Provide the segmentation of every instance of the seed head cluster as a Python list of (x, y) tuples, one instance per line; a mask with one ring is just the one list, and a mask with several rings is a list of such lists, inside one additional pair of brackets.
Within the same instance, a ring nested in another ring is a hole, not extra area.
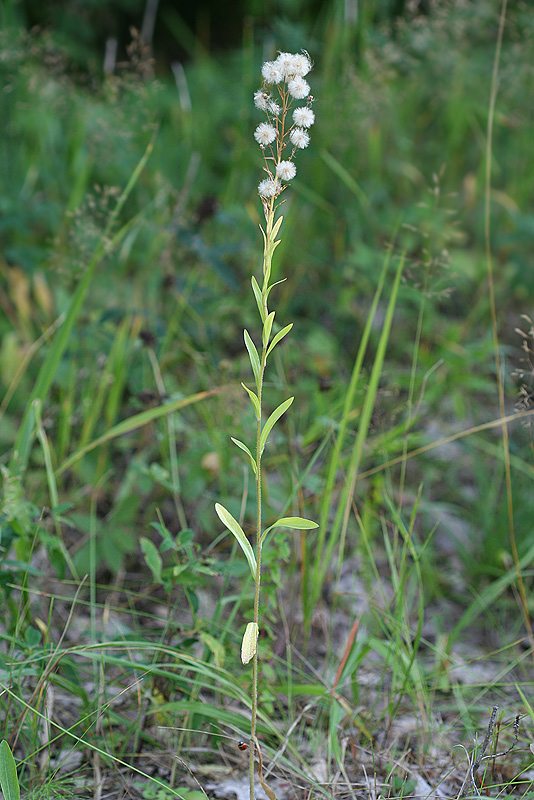
[[(254, 93), (254, 106), (266, 114), (266, 120), (256, 127), (254, 137), (262, 150), (265, 163), (264, 169), (268, 176), (258, 184), (258, 191), (267, 212), (271, 199), (277, 197), (284, 190), (286, 182), (295, 177), (297, 168), (293, 162), (296, 151), (307, 147), (310, 140), (309, 130), (315, 121), (315, 115), (311, 107), (314, 98), (310, 95), (310, 87), (305, 78), (312, 68), (312, 63), (308, 54), (304, 51), (298, 54), (280, 52), (276, 60), (265, 62), (262, 67), (263, 87)], [(294, 103), (305, 99), (305, 104), (294, 107)], [(275, 98), (271, 94), (275, 89), (278, 94)]]

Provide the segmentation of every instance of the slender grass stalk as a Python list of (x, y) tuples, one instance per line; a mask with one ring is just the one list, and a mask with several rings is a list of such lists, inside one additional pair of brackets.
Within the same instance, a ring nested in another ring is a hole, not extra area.
[(531, 647), (534, 652), (534, 634), (528, 606), (527, 596), (520, 566), (515, 534), (512, 485), (508, 428), (505, 419), (505, 399), (500, 356), (493, 273), (493, 267), (490, 236), (491, 222), (490, 209), (493, 126), (498, 84), (498, 76), (501, 50), (507, 7), (507, 0), (502, 0), (497, 41), (492, 74), (486, 143), (485, 174), (484, 231), (492, 332), (500, 414), (502, 419), (502, 441), (504, 457), (509, 537), (513, 560), (516, 571), (522, 611)]
[[(220, 503), (215, 506), (218, 516), (238, 541), (248, 561), (255, 586), (253, 612), (253, 621), (247, 624), (241, 648), (241, 658), (244, 665), (252, 661), (251, 721), (249, 770), (250, 798), (254, 799), (254, 767), (256, 751), (260, 760), (259, 775), (260, 783), (269, 796), (274, 796), (263, 778), (256, 730), (258, 711), (258, 641), (260, 621), (260, 598), (262, 551), (267, 535), (272, 529), (281, 527), (302, 530), (318, 527), (315, 523), (300, 517), (283, 517), (262, 531), (262, 455), (270, 433), (277, 422), (293, 403), (293, 396), (282, 402), (263, 423), (263, 400), (264, 378), (268, 358), (275, 347), (291, 331), (292, 323), (274, 333), (275, 312), (268, 309), (269, 294), (275, 285), (270, 283), (273, 253), (280, 242), (277, 238), (284, 218), (277, 215), (277, 199), (287, 186), (283, 184), (295, 177), (296, 169), (293, 161), (296, 150), (307, 147), (310, 137), (308, 131), (316, 118), (311, 108), (310, 88), (303, 77), (313, 68), (307, 53), (298, 54), (280, 53), (276, 61), (263, 63), (264, 87), (253, 94), (255, 107), (266, 114), (267, 121), (257, 126), (254, 135), (263, 153), (267, 177), (259, 183), (258, 190), (263, 206), (265, 218), (265, 229), (261, 228), (264, 241), (261, 288), (256, 278), (252, 276), (252, 288), (262, 324), (261, 349), (259, 353), (248, 331), (243, 332), (255, 382), (255, 392), (242, 383), (252, 404), (256, 421), (255, 456), (245, 443), (232, 437), (232, 441), (247, 455), (255, 476), (256, 492), (256, 542), (254, 551), (238, 521)], [(294, 100), (305, 100), (307, 104), (293, 109), (291, 124), (288, 115)], [(268, 84), (276, 86), (279, 96), (274, 100), (267, 88)], [(292, 152), (284, 161), (283, 153), (288, 146)]]

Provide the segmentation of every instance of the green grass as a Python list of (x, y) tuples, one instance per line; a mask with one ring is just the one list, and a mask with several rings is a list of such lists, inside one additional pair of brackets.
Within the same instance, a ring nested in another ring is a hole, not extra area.
[[(246, 760), (236, 746), (250, 728), (250, 674), (239, 660), (241, 638), (252, 611), (254, 588), (248, 566), (213, 512), (220, 501), (251, 535), (255, 506), (253, 475), (229, 437), (254, 428), (254, 413), (239, 384), (251, 380), (242, 328), (258, 340), (257, 313), (248, 282), (261, 266), (259, 171), (252, 92), (269, 42), (257, 27), (240, 51), (199, 54), (185, 63), (180, 92), (164, 63), (148, 81), (134, 63), (111, 76), (81, 73), (61, 52), (53, 33), (26, 35), (8, 28), (2, 32), (0, 175), (0, 463), (2, 474), (0, 509), (0, 731), (14, 755), (24, 796), (68, 798), (131, 787), (145, 797), (184, 796), (223, 779), (246, 783)], [(479, 771), (490, 796), (530, 797), (533, 655), (524, 616), (533, 614), (532, 449), (528, 414), (509, 422), (509, 451), (503, 450), (484, 236), (485, 166), (491, 76), (498, 30), (498, 8), (483, 2), (436, 6), (430, 15), (392, 21), (363, 13), (356, 28), (343, 23), (341, 3), (300, 24), (275, 20), (273, 47), (311, 52), (317, 125), (284, 208), (284, 231), (273, 264), (277, 318), (295, 322), (290, 338), (275, 351), (267, 378), (267, 415), (291, 394), (295, 402), (270, 435), (263, 461), (264, 525), (293, 514), (320, 521), (320, 531), (273, 533), (264, 554), (258, 733), (267, 780), (283, 798), (285, 780), (301, 796), (421, 795), (438, 784), (452, 798), (467, 774), (466, 753), (482, 741), (493, 705), (501, 708), (491, 745), (500, 753), (512, 744), (514, 717), (522, 714), (517, 747)], [(505, 413), (512, 418), (521, 383), (532, 391), (528, 325), (534, 293), (531, 247), (533, 220), (531, 13), (520, 5), (507, 9), (491, 145), (490, 237)], [(517, 556), (511, 547), (506, 482), (509, 463)]]

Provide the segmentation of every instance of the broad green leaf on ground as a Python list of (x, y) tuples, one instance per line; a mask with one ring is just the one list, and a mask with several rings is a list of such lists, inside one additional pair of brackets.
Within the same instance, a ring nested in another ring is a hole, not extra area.
[(161, 583), (162, 563), (161, 557), (156, 547), (152, 541), (145, 537), (141, 537), (140, 541), (140, 545), (145, 557), (146, 562), (152, 573), (155, 583)]

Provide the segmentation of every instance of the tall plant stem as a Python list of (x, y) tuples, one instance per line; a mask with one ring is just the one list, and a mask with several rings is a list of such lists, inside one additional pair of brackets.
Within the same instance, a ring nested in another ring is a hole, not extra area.
[[(256, 519), (256, 566), (253, 620), (259, 630), (259, 610), (261, 575), (262, 525), (262, 457), (261, 446), (263, 381), (267, 357), (268, 344), (262, 335), (262, 351), (258, 383), (257, 387), (260, 413), (256, 424), (256, 462), (257, 466), (256, 483), (256, 498), (257, 502)], [(267, 221), (264, 242), (262, 299), (262, 316), (264, 321), (268, 316), (267, 302), (269, 286), (270, 265), (273, 249), (273, 238), (272, 234), (275, 212), (274, 201), (273, 197), (266, 212)], [(253, 657), (252, 702), (249, 766), (250, 800), (254, 800), (255, 795), (254, 786), (254, 763), (256, 732), (258, 688), (258, 656), (256, 647)]]

